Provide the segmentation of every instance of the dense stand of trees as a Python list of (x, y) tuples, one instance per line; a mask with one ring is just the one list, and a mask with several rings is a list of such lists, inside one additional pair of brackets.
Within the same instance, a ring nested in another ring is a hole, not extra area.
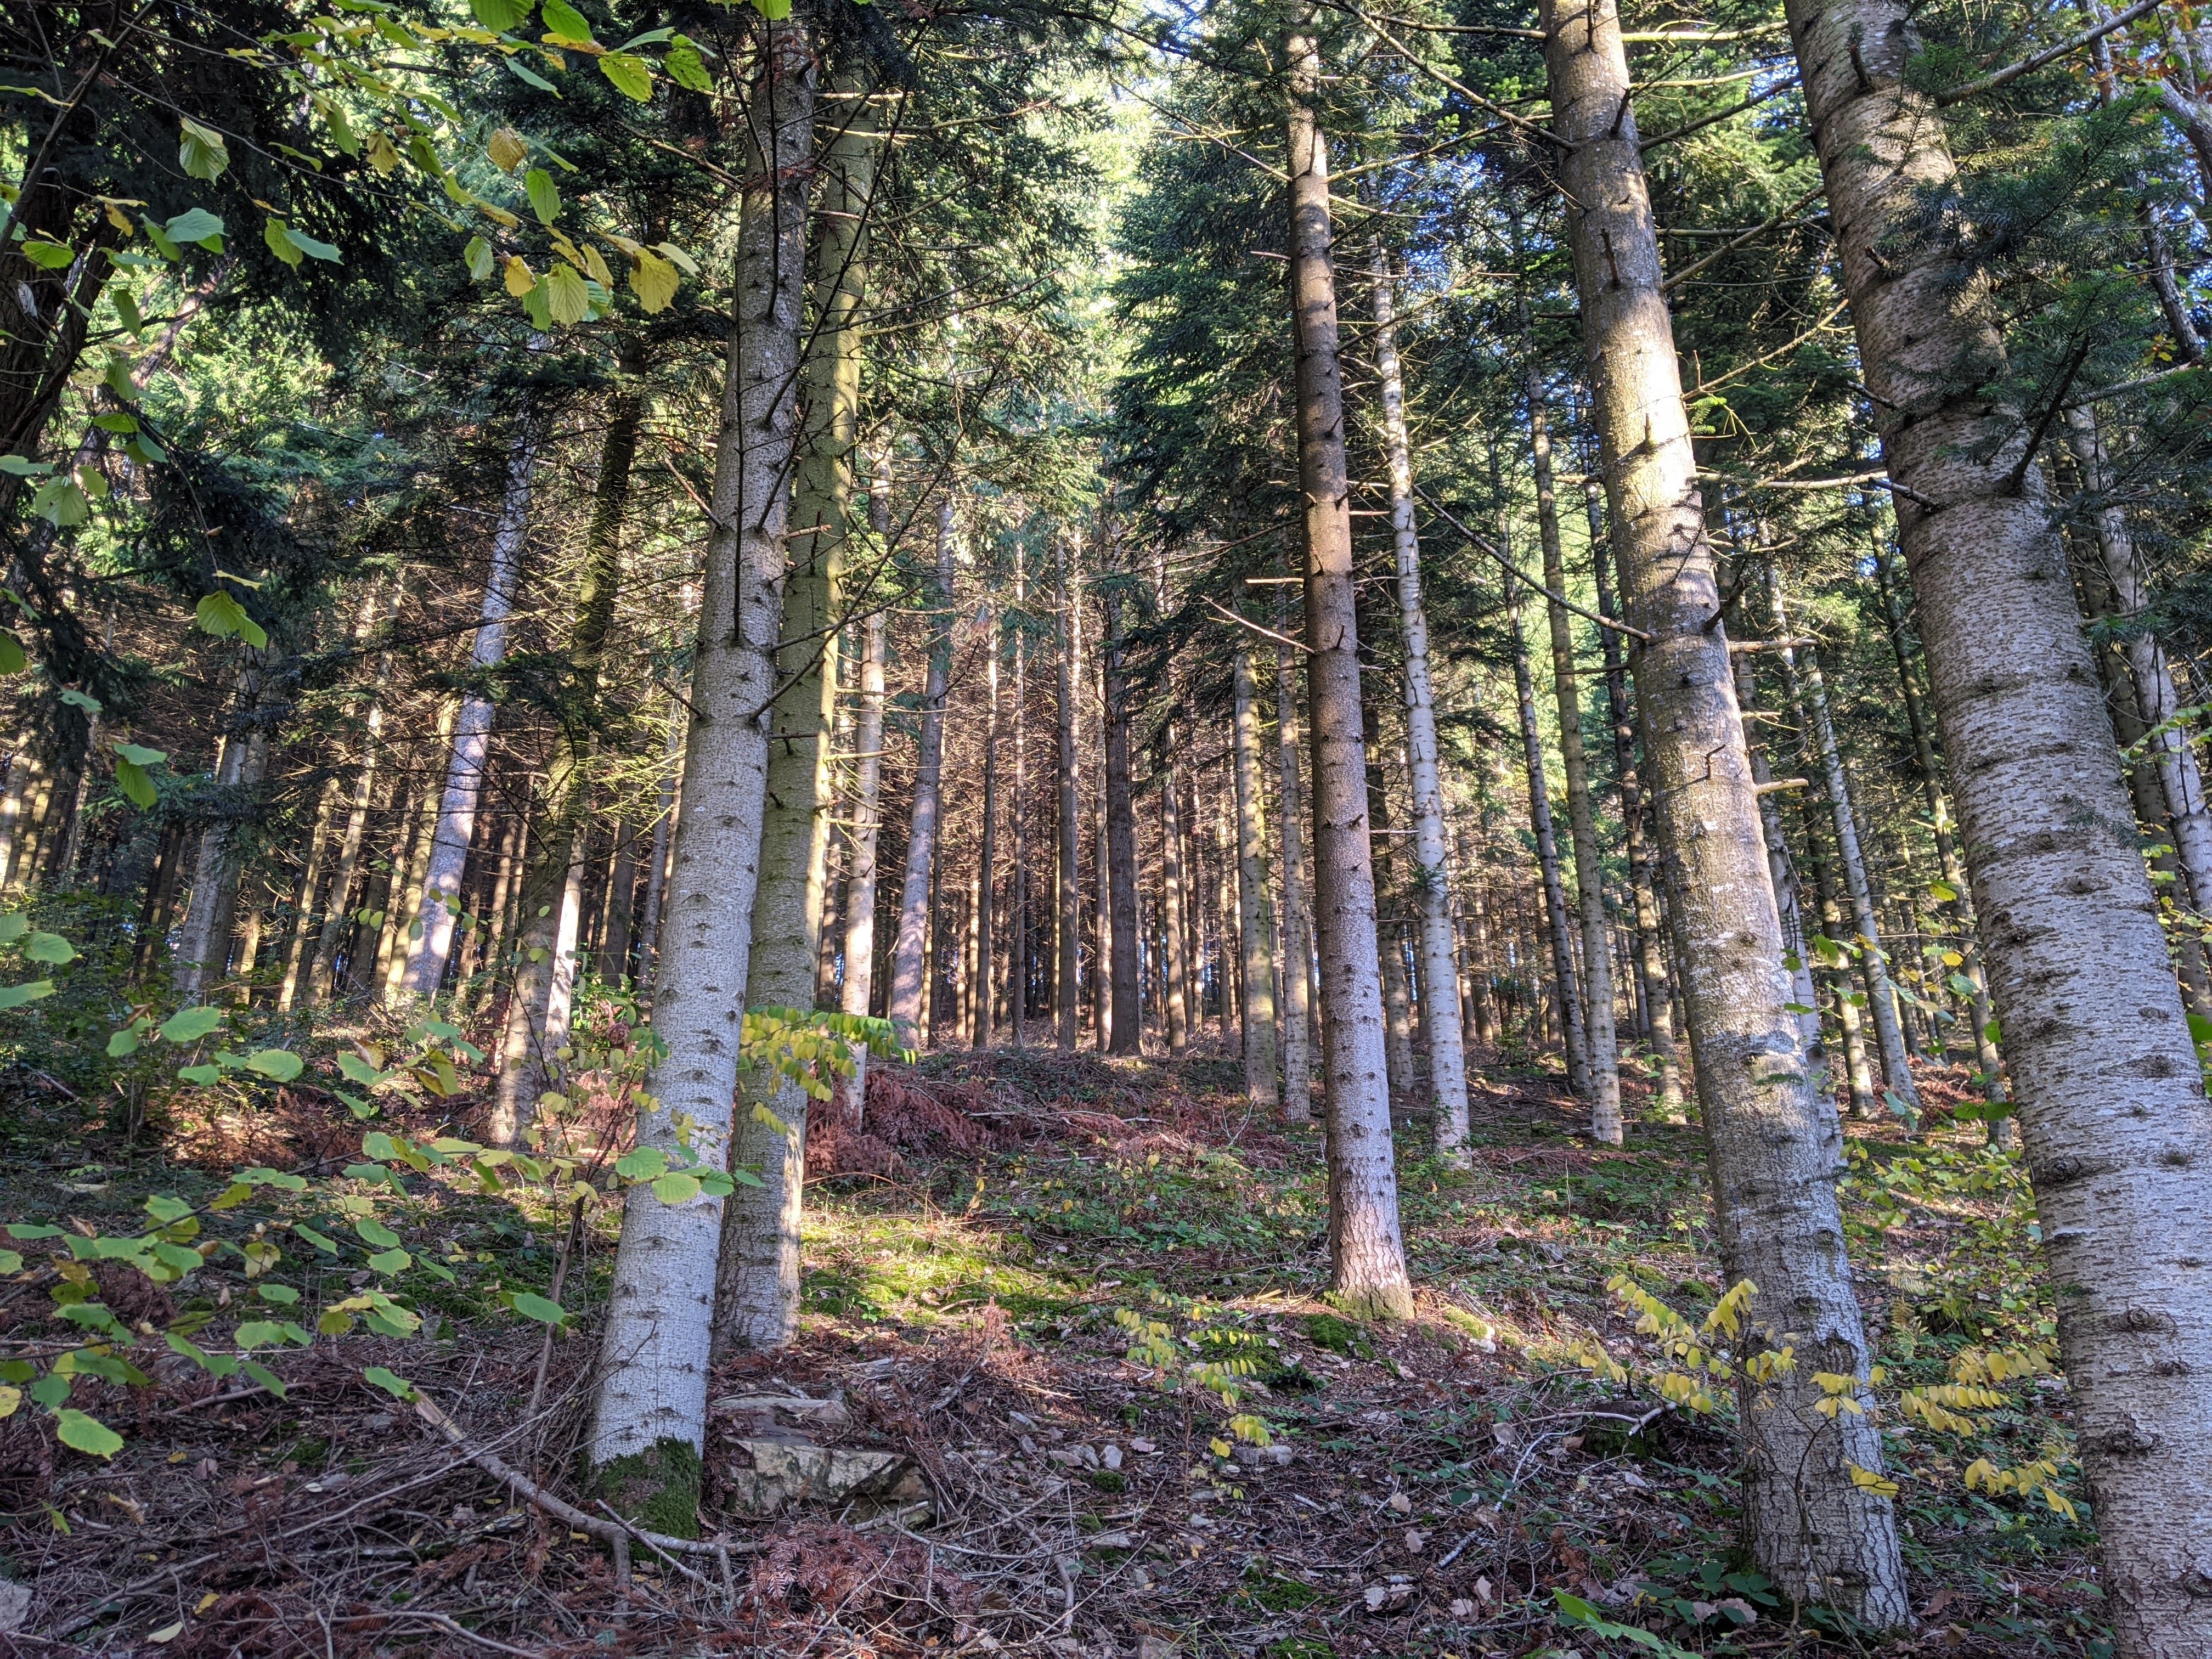
[(609, 1493), (681, 1534), (717, 1357), (788, 1341), (797, 1321), (809, 1113), (866, 1127), (862, 1077), (824, 1092), (750, 1059), (793, 1030), (916, 1047), (1237, 1055), (1255, 1108), (1324, 1127), (1333, 1293), (1363, 1317), (1413, 1310), (1396, 1194), (1403, 1159), (1465, 1164), (1471, 1073), (1556, 1056), (1601, 1143), (1693, 1112), (1705, 1128), (1721, 1264), (1764, 1370), (1744, 1399), (1744, 1518), (1752, 1557), (1786, 1593), (1889, 1629), (1911, 1618), (1876, 1429), (1833, 1401), (1869, 1376), (1836, 1191), (1842, 1115), (1923, 1121), (1922, 1080), (1944, 1071), (2034, 1179), (2062, 1352), (2123, 1651), (2141, 1659), (2212, 1649), (2211, 1129), (2200, 1062), (2212, 832), (2197, 753), (2206, 703), (2203, 201), (2212, 188), (2202, 39), (2178, 10), (1907, 9), (1893, 0), (1810, 0), (1704, 16), (1596, 1), (1281, 8), (1224, 0), (1182, 21), (1036, 4), (720, 9), (483, 0), (357, 27), (283, 8), (8, 7), (9, 238), (0, 248), (0, 410), (13, 720), (0, 795), (0, 881), (115, 969), (76, 1030), (143, 1005), (222, 1004), (304, 1043), (432, 1009), (487, 1054), (486, 1139), (543, 1142), (587, 1024), (652, 1025), (635, 1114), (613, 1133), (746, 1173), (736, 1194), (628, 1189), (589, 1449)]

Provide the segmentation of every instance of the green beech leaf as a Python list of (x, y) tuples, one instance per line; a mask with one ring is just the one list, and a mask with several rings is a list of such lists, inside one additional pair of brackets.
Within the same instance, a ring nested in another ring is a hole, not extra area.
[(13, 674), (24, 672), (27, 665), (27, 655), (20, 638), (11, 631), (0, 629), (0, 674)]
[(587, 21), (566, 0), (544, 0), (541, 13), (542, 20), (549, 34), (557, 37), (562, 40), (583, 45), (595, 44)]
[(552, 82), (527, 66), (518, 55), (507, 55), (501, 60), (512, 74), (534, 88), (558, 96), (558, 89)]
[(203, 208), (195, 207), (170, 219), (164, 228), (167, 235), (176, 242), (198, 244), (213, 252), (221, 252), (221, 238), (225, 228), (224, 220)]
[(180, 118), (179, 162), (189, 177), (212, 182), (230, 165), (226, 140), (222, 135), (186, 117)]
[(20, 1253), (10, 1249), (0, 1249), (0, 1275), (12, 1275), (21, 1272), (23, 1267), (23, 1258)]
[(687, 89), (703, 94), (711, 94), (715, 88), (697, 44), (684, 35), (677, 35), (663, 58), (663, 69), (671, 80)]
[(635, 1149), (616, 1162), (616, 1173), (628, 1181), (649, 1181), (667, 1172), (668, 1160), (665, 1152), (659, 1148), (645, 1147)]
[(356, 1221), (355, 1231), (364, 1242), (380, 1249), (397, 1247), (400, 1243), (399, 1236), (387, 1226), (372, 1218), (362, 1218)]
[(590, 308), (589, 291), (584, 277), (566, 262), (556, 262), (542, 285), (551, 319), (563, 325), (572, 325), (587, 317)]
[(377, 1273), (388, 1275), (403, 1272), (412, 1264), (413, 1259), (410, 1253), (403, 1249), (395, 1248), (372, 1255), (368, 1259), (368, 1265)]
[(74, 1408), (63, 1408), (57, 1413), (58, 1438), (68, 1446), (91, 1455), (109, 1459), (124, 1447), (123, 1437), (88, 1414)]
[(562, 1324), (568, 1316), (558, 1304), (533, 1292), (517, 1292), (512, 1299), (514, 1311), (528, 1318), (549, 1324)]
[(246, 1065), (247, 1069), (281, 1083), (292, 1081), (301, 1074), (305, 1064), (301, 1056), (290, 1051), (272, 1048), (256, 1051), (246, 1057)]
[(562, 200), (548, 171), (541, 167), (532, 167), (525, 175), (525, 189), (532, 210), (542, 223), (550, 225), (559, 217)]
[(165, 761), (168, 758), (166, 751), (130, 743), (118, 742), (114, 746), (117, 753), (125, 758), (142, 767), (149, 767)]
[(495, 263), (493, 250), (483, 236), (479, 235), (471, 237), (464, 250), (464, 258), (473, 281), (483, 282), (494, 273)]
[(64, 528), (83, 524), (89, 516), (89, 503), (83, 491), (71, 477), (52, 477), (46, 481), (33, 495), (31, 504), (33, 512), (51, 520), (57, 527)]
[(33, 933), (24, 947), (24, 954), (27, 959), (53, 965), (64, 964), (74, 959), (78, 955), (74, 947), (62, 936), (50, 933), (39, 932)]
[(645, 60), (629, 52), (615, 52), (605, 54), (598, 60), (601, 73), (619, 91), (636, 102), (649, 103), (653, 96), (653, 84), (650, 68)]
[(685, 1202), (698, 1195), (702, 1189), (702, 1182), (698, 1177), (687, 1172), (678, 1171), (664, 1175), (652, 1182), (652, 1188), (655, 1196), (662, 1202), (673, 1205)]
[(196, 1042), (211, 1034), (222, 1025), (224, 1016), (220, 1010), (204, 1006), (196, 1006), (179, 1011), (160, 1026), (161, 1035), (168, 1041), (179, 1043)]
[(71, 248), (50, 240), (33, 240), (21, 244), (21, 252), (33, 263), (45, 270), (60, 270), (67, 268), (76, 256)]
[(116, 781), (125, 797), (142, 810), (151, 809), (158, 801), (158, 791), (150, 775), (143, 767), (125, 757), (118, 756), (113, 767)]
[[(403, 1401), (412, 1401), (416, 1396), (416, 1389), (412, 1384), (384, 1366), (368, 1367), (362, 1373), (363, 1380), (372, 1385), (388, 1393)], [(480, 15), (484, 0), (477, 0)]]
[(0, 988), (0, 1010), (16, 1008), (50, 995), (54, 988), (52, 981), (42, 980)]

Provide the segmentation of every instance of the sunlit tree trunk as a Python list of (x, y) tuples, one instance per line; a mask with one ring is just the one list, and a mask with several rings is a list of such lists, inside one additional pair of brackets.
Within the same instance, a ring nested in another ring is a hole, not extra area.
[(997, 889), (997, 832), (1001, 812), (1000, 774), (1001, 618), (988, 602), (978, 612), (977, 629), (985, 653), (986, 703), (982, 750), (981, 813), (971, 935), (968, 1037), (972, 1048), (988, 1048), (994, 1036), (995, 939), (994, 928)]
[(1185, 876), (1179, 770), (1173, 757), (1174, 734), (1170, 729), (1158, 775), (1161, 838), (1161, 885), (1165, 998), (1165, 1035), (1170, 1056), (1180, 1055), (1186, 1050), (1190, 1038), (1188, 909)]
[(925, 674), (916, 769), (886, 1012), (901, 1044), (919, 1048), (926, 1039), (923, 1006), (930, 963), (931, 899), (935, 886), (941, 825), (941, 789), (945, 705), (952, 651), (955, 517), (949, 493), (939, 506), (936, 547), (936, 592), (931, 596), (936, 617)]
[(1318, 945), (1334, 1291), (1347, 1307), (1370, 1314), (1406, 1317), (1413, 1308), (1401, 1239), (1391, 1134), (1362, 723), (1354, 572), (1326, 140), (1316, 109), (1322, 71), (1309, 13), (1301, 12), (1285, 40), (1291, 82), (1288, 136), (1291, 290), (1297, 368), (1297, 423), (1305, 548), (1305, 634), (1312, 752), (1316, 933)]
[(1789, 1001), (1792, 993), (1720, 611), (1722, 595), (1705, 526), (1615, 0), (1543, 0), (1540, 12), (1561, 188), (1566, 197), (1583, 337), (1626, 621), (1643, 631), (1632, 663), (1643, 720), (1715, 1202), (1717, 1243), (1726, 1277), (1754, 1283), (1747, 1336), (1795, 1349), (1795, 1365), (1743, 1411), (1746, 1532), (1753, 1561), (1792, 1599), (1834, 1604), (1876, 1629), (1903, 1626), (1910, 1617), (1893, 1506), (1852, 1480), (1853, 1468), (1879, 1469), (1881, 1438), (1870, 1419), (1846, 1413), (1830, 1421), (1815, 1412), (1814, 1371), (1866, 1378), (1869, 1356), (1846, 1252), (1834, 1175), (1842, 1164), (1839, 1124), (1817, 1089)]
[[(647, 1082), (653, 1103), (638, 1114), (637, 1145), (679, 1162), (693, 1154), (711, 1168), (726, 1159), (748, 978), (769, 741), (764, 723), (775, 690), (801, 336), (816, 62), (809, 14), (802, 5), (786, 19), (760, 22), (763, 41), (744, 102), (748, 152), (734, 274), (730, 353), (715, 462), (690, 705), (694, 708), (654, 1002), (654, 1027), (668, 1050)], [(672, 1533), (695, 1529), (722, 1202), (704, 1193), (667, 1201), (647, 1184), (628, 1189), (607, 1308), (586, 1462), (617, 1504)]]
[[(381, 653), (363, 726), (359, 768), (323, 922), (314, 948), (308, 976), (312, 1000), (327, 1001), (337, 988), (337, 960), (351, 920), (355, 886), (377, 787), (383, 716), (383, 688), (391, 667), (390, 652)], [(396, 609), (397, 590), (392, 605)]]
[(316, 815), (310, 830), (307, 854), (300, 880), (283, 971), (278, 988), (276, 1007), (279, 1012), (289, 1012), (296, 1000), (312, 932), (311, 923), (315, 901), (319, 891), (331, 828), (343, 787), (341, 779), (335, 774), (327, 779), (319, 798)]
[(1819, 1003), (1802, 892), (1775, 799), (1777, 783), (1767, 757), (1767, 747), (1754, 730), (1762, 719), (1758, 711), (1756, 678), (1748, 653), (1736, 657), (1734, 665), (1738, 702), (1744, 717), (1747, 752), (1757, 791), (1770, 875), (1772, 883), (1791, 981), (1796, 1020), (1815, 1074), (1815, 1084), (1824, 1096), (1830, 1092)]
[[(1834, 1003), (1836, 1020), (1844, 1058), (1850, 1114), (1856, 1118), (1869, 1119), (1876, 1114), (1874, 1076), (1866, 1046), (1861, 1005), (1865, 1000), (1850, 968), (1839, 960), (1835, 966), (1814, 969), (1816, 982), (1825, 984)], [(1817, 811), (1818, 796), (1805, 802), (1804, 842), (1819, 908), (1819, 935), (1831, 942), (1841, 937), (1844, 929), (1844, 910), (1825, 842), (1830, 829), (1815, 820), (1828, 816)], [(1801, 743), (1801, 758), (1811, 761), (1809, 740)]]
[[(758, 872), (751, 913), (747, 1005), (810, 1014), (815, 1006), (832, 790), (830, 754), (837, 702), (843, 573), (854, 514), (862, 357), (860, 321), (865, 288), (863, 228), (874, 187), (879, 143), (859, 81), (842, 77), (826, 100), (837, 130), (817, 161), (821, 191), (811, 247), (814, 326), (805, 344), (780, 642), (772, 664), (776, 696), (770, 715)], [(713, 1355), (782, 1346), (794, 1335), (799, 1310), (805, 1130), (810, 1099), (802, 1084), (759, 1066), (742, 1072), (730, 1139), (732, 1164), (758, 1170), (761, 1185), (741, 1184), (724, 1204), (714, 1323)], [(789, 252), (805, 246), (803, 218), (789, 233)], [(804, 212), (805, 185), (790, 187)], [(780, 477), (769, 471), (764, 479), (780, 495)]]
[[(538, 412), (526, 404), (515, 416), (508, 459), (507, 484), (495, 533), (470, 665), (472, 678), (457, 713), (441, 805), (432, 837), (408, 960), (400, 982), (403, 991), (424, 999), (434, 995), (442, 985), (452, 949), (462, 884), (484, 780), (495, 706), (482, 678), (504, 659), (507, 629), (529, 539), (533, 482), (543, 432)], [(635, 419), (629, 427), (629, 445), (635, 447)], [(626, 482), (629, 471), (626, 457), (621, 471)]]
[[(854, 727), (855, 758), (851, 838), (852, 857), (848, 880), (840, 1008), (848, 1016), (866, 1017), (872, 1012), (878, 894), (878, 855), (881, 819), (881, 764), (885, 702), (885, 622), (881, 609), (872, 609), (864, 625), (858, 708)], [(865, 1045), (853, 1046), (851, 1074), (836, 1079), (835, 1099), (847, 1123), (857, 1126), (863, 1117), (869, 1052)], [(880, 494), (872, 499), (882, 501), (887, 516), (888, 499)]]

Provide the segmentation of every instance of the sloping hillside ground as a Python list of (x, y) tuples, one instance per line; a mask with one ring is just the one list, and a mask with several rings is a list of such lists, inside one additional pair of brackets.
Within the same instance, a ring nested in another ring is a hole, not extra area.
[[(1267, 1656), (1644, 1653), (2103, 1654), (2088, 1533), (2041, 1499), (1965, 1489), (1968, 1464), (2063, 1458), (2063, 1389), (2045, 1378), (1965, 1436), (1917, 1430), (1899, 1445), (1917, 1631), (1881, 1640), (1789, 1612), (1734, 1551), (1727, 1416), (1667, 1408), (1650, 1384), (1597, 1378), (1589, 1339), (1636, 1367), (1633, 1317), (1603, 1287), (1622, 1271), (1695, 1320), (1723, 1291), (1705, 1240), (1698, 1133), (1637, 1113), (1625, 1151), (1594, 1150), (1554, 1079), (1493, 1070), (1480, 1085), (1474, 1170), (1455, 1176), (1419, 1158), (1420, 1127), (1406, 1128), (1401, 1185), (1421, 1310), (1403, 1327), (1354, 1326), (1329, 1309), (1319, 1136), (1252, 1114), (1233, 1059), (1115, 1064), (1032, 1050), (874, 1068), (866, 1131), (818, 1133), (801, 1341), (718, 1376), (702, 1521), (727, 1550), (662, 1559), (635, 1545), (626, 1585), (605, 1549), (468, 1460), (484, 1451), (568, 1500), (611, 1224), (586, 1230), (562, 1300), (583, 1312), (557, 1340), (504, 1304), (550, 1285), (568, 1215), (426, 1177), (400, 1203), (414, 1253), (459, 1273), (410, 1278), (420, 1334), (327, 1336), (279, 1361), (285, 1398), (175, 1362), (148, 1337), (143, 1389), (80, 1379), (75, 1398), (125, 1436), (111, 1464), (59, 1445), (50, 1417), (26, 1407), (0, 1424), (0, 1650), (221, 1656), (446, 1654)], [(1851, 1201), (1868, 1314), (1899, 1378), (1939, 1381), (1960, 1346), (2029, 1340), (2045, 1316), (2027, 1266), (2032, 1225), (2016, 1176), (1980, 1153), (1978, 1125), (1907, 1139), (1896, 1123), (1854, 1127)], [(296, 1088), (258, 1118), (167, 1125), (169, 1156), (136, 1153), (50, 1078), (12, 1074), (0, 1215), (115, 1231), (153, 1191), (204, 1198), (240, 1160), (340, 1163), (356, 1126)], [(243, 1263), (220, 1255), (172, 1297), (128, 1270), (99, 1269), (106, 1304), (150, 1330), (201, 1300), (217, 1316), (252, 1292)], [(43, 1256), (0, 1291), (0, 1339), (18, 1356), (59, 1341)], [(408, 1378), (461, 1427), (459, 1449), (362, 1374), (374, 1364)], [(1923, 1094), (1955, 1101), (1959, 1078), (1933, 1074)]]

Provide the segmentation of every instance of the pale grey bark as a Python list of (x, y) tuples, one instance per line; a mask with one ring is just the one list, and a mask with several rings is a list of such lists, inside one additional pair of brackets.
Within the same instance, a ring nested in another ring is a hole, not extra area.
[(1994, 392), (2007, 371), (1992, 300), (1948, 234), (1928, 234), (1919, 204), (1956, 174), (1939, 112), (1903, 79), (1917, 46), (1902, 0), (1791, 0), (1786, 9), (1829, 200), (1866, 383), (1873, 393), (1960, 816), (2056, 1304), (2061, 1346), (2104, 1557), (2103, 1586), (2122, 1653), (2130, 1659), (2195, 1659), (2212, 1648), (2212, 1281), (2202, 1242), (2212, 1230), (2212, 1112), (2135, 834), (2109, 721), (2075, 609), (2067, 562), (2021, 413)]
[(984, 647), (986, 693), (981, 814), (972, 921), (967, 1037), (972, 1048), (987, 1049), (994, 1038), (996, 969), (997, 834), (1001, 814), (1000, 773), (1000, 677), (1003, 631), (1001, 614), (988, 601), (977, 610), (976, 629)]
[(662, 775), (650, 854), (651, 858), (636, 945), (638, 986), (648, 992), (655, 981), (659, 938), (664, 908), (669, 854), (678, 805), (682, 749), (686, 723), (684, 705), (672, 691), (662, 763)]
[(1566, 197), (1585, 350), (1626, 620), (1643, 632), (1633, 657), (1703, 1121), (1724, 1275), (1756, 1285), (1746, 1330), (1749, 1341), (1794, 1347), (1796, 1364), (1743, 1410), (1746, 1530), (1752, 1559), (1790, 1598), (1835, 1604), (1876, 1629), (1903, 1626), (1911, 1617), (1892, 1504), (1852, 1481), (1852, 1468), (1879, 1469), (1881, 1442), (1869, 1417), (1818, 1415), (1815, 1370), (1866, 1378), (1869, 1361), (1845, 1247), (1835, 1177), (1843, 1160), (1838, 1118), (1818, 1092), (1790, 1002), (1791, 988), (1720, 610), (1721, 591), (1705, 522), (1618, 11), (1613, 0), (1544, 0), (1540, 10), (1561, 186)]
[(460, 887), (474, 834), (478, 804), (483, 784), (495, 706), (477, 680), (505, 659), (507, 632), (529, 538), (533, 481), (543, 432), (538, 414), (526, 403), (515, 417), (505, 490), (492, 542), (490, 559), (470, 664), (474, 678), (457, 711), (443, 792), (428, 857), (410, 954), (400, 984), (405, 992), (426, 999), (435, 995), (442, 984), (453, 946)]
[[(1826, 1074), (1825, 1047), (1802, 891), (1775, 799), (1778, 784), (1768, 761), (1767, 746), (1753, 732), (1762, 718), (1758, 710), (1756, 678), (1748, 654), (1737, 657), (1734, 664), (1739, 706), (1743, 714), (1747, 750), (1759, 803), (1770, 875), (1776, 899), (1799, 1029), (1815, 1073), (1815, 1085), (1825, 1097), (1831, 1091)], [(1783, 781), (1802, 784), (1802, 779)]]
[(922, 1014), (928, 964), (931, 908), (941, 823), (941, 787), (945, 706), (952, 647), (955, 514), (950, 494), (939, 505), (936, 544), (936, 586), (931, 599), (938, 623), (931, 639), (921, 704), (917, 761), (902, 878), (898, 927), (892, 951), (886, 1013), (902, 1045), (919, 1048), (924, 1041)]
[[(850, 867), (848, 877), (840, 1008), (847, 1016), (865, 1017), (872, 1011), (878, 876), (878, 853), (881, 821), (881, 765), (885, 703), (885, 622), (881, 609), (872, 609), (864, 626), (857, 714), (854, 725), (854, 766)], [(864, 1044), (852, 1048), (852, 1074), (837, 1079), (836, 1098), (847, 1122), (856, 1127), (863, 1119), (869, 1054)]]
[(1102, 660), (1103, 718), (1103, 820), (1106, 845), (1105, 875), (1109, 902), (1101, 932), (1107, 937), (1111, 988), (1107, 1053), (1133, 1057), (1141, 1054), (1140, 957), (1133, 791), (1129, 750), (1129, 690), (1123, 669), (1119, 594), (1110, 586), (1106, 590)]
[[(763, 40), (745, 106), (748, 153), (736, 258), (728, 367), (713, 481), (684, 783), (654, 1002), (654, 1026), (668, 1051), (647, 1083), (653, 1103), (639, 1115), (638, 1146), (717, 1167), (726, 1161), (745, 1010), (778, 643), (805, 270), (806, 179), (811, 148), (816, 65), (808, 15), (759, 23)], [(662, 1492), (678, 1491), (704, 1443), (708, 1356), (722, 1201), (703, 1193), (669, 1203), (647, 1185), (629, 1188), (613, 1270), (586, 1460), (598, 1468), (637, 1458), (641, 1480)]]
[(1400, 618), (1406, 651), (1405, 695), (1415, 867), (1413, 884), (1420, 916), (1418, 944), (1424, 1036), (1428, 1052), (1435, 1148), (1449, 1162), (1463, 1162), (1468, 1129), (1468, 1081), (1453, 916), (1454, 896), (1441, 774), (1401, 370), (1396, 345), (1394, 285), (1387, 258), (1378, 249), (1374, 273), (1377, 363), (1389, 470)]
[(1413, 1304), (1401, 1238), (1390, 1125), (1361, 710), (1356, 603), (1326, 141), (1316, 109), (1322, 71), (1310, 12), (1300, 11), (1285, 38), (1291, 97), (1288, 120), (1291, 278), (1297, 370), (1297, 423), (1305, 548), (1305, 636), (1312, 749), (1315, 892), (1334, 1293), (1349, 1307), (1375, 1315), (1408, 1316)]
[(1161, 806), (1161, 883), (1164, 946), (1165, 1035), (1170, 1056), (1179, 1056), (1187, 1049), (1190, 1036), (1190, 953), (1188, 928), (1189, 905), (1185, 880), (1185, 848), (1181, 811), (1179, 769), (1174, 758), (1176, 738), (1171, 726), (1165, 737), (1158, 781)]
[(290, 936), (276, 1004), (278, 1012), (289, 1012), (296, 1000), (313, 929), (311, 924), (314, 903), (319, 890), (337, 805), (343, 786), (335, 773), (327, 779), (319, 798), (316, 815), (310, 830), (306, 858), (298, 885)]

